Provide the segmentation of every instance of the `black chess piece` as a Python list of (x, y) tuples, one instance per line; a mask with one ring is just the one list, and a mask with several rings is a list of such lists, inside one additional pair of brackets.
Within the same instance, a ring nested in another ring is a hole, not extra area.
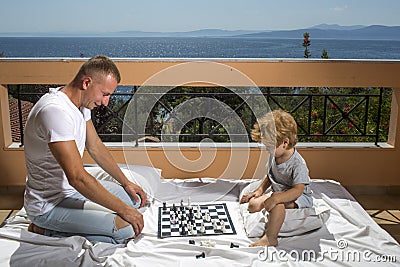
[(232, 242), (231, 241), (230, 248), (239, 248), (239, 245), (237, 245)]
[(205, 258), (205, 252), (200, 253), (202, 254), (196, 255), (197, 260), (199, 258)]
[(166, 202), (163, 202), (163, 209), (165, 212), (166, 208)]
[(181, 230), (181, 235), (183, 235), (183, 236), (187, 235), (187, 232), (184, 226), (183, 226)]
[(195, 240), (189, 240), (189, 244), (194, 245), (195, 245)]

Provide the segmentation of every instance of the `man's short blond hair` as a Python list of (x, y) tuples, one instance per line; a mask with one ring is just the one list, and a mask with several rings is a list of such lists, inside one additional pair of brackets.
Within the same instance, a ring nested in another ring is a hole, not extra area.
[(98, 55), (91, 58), (82, 65), (75, 77), (74, 80), (75, 83), (80, 83), (81, 79), (86, 76), (90, 76), (93, 78), (99, 78), (98, 76), (104, 77), (108, 75), (112, 75), (119, 84), (121, 78), (120, 73), (116, 65), (111, 59), (107, 57), (102, 55)]
[(266, 114), (255, 123), (251, 132), (251, 136), (254, 141), (261, 143), (265, 143), (269, 144), (276, 143), (276, 147), (282, 144), (285, 138), (289, 139), (288, 150), (296, 145), (298, 141), (297, 132), (297, 124), (292, 115), (280, 109), (272, 111)]

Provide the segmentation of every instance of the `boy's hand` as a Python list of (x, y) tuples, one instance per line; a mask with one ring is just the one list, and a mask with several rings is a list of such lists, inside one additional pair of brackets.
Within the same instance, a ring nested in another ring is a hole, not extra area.
[(262, 191), (260, 194), (259, 190), (257, 190), (249, 194), (245, 195), (243, 195), (239, 203), (241, 204), (246, 203), (250, 201), (250, 199), (260, 197), (262, 195)]

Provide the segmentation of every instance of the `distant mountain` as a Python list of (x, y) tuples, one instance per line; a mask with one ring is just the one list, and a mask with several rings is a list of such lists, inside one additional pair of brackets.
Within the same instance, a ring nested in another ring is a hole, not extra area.
[(379, 25), (365, 26), (359, 25), (347, 26), (343, 26), (335, 24), (320, 24), (309, 28), (292, 30), (265, 31), (255, 30), (232, 30), (210, 29), (203, 29), (194, 31), (182, 32), (150, 32), (138, 31), (100, 32), (80, 32), (76, 33), (72, 32), (32, 33), (0, 33), (1, 37), (236, 37), (259, 38), (302, 38), (304, 32), (308, 32), (312, 38), (331, 39), (364, 39), (381, 40), (385, 39), (390, 40), (400, 40), (400, 26), (385, 26)]
[(227, 37), (240, 35), (247, 34), (258, 33), (261, 31), (253, 30), (232, 30), (210, 29), (202, 29), (200, 30), (191, 31), (185, 32), (156, 32), (134, 31), (104, 32), (106, 33), (96, 32), (50, 32), (46, 33), (40, 32), (32, 33), (22, 32), (0, 33), (0, 36), (7, 37), (49, 37)]
[(367, 26), (362, 25), (358, 25), (344, 26), (336, 24), (319, 24), (312, 27), (310, 27), (310, 29), (314, 29), (331, 30), (351, 30), (360, 29), (365, 27)]
[(305, 32), (309, 33), (311, 38), (332, 39), (362, 39), (369, 40), (367, 39), (376, 40), (400, 40), (400, 26), (391, 26), (373, 25), (360, 28), (346, 30), (326, 29), (312, 28), (293, 30), (288, 30), (265, 32), (241, 35), (237, 37), (252, 37), (277, 38), (301, 38)]
[(232, 30), (210, 29), (203, 29), (199, 30), (184, 32), (154, 32), (132, 31), (122, 31), (118, 32), (108, 33), (107, 36), (111, 36), (118, 37), (116, 36), (125, 37), (226, 37), (239, 35), (257, 33), (261, 31), (253, 30)]

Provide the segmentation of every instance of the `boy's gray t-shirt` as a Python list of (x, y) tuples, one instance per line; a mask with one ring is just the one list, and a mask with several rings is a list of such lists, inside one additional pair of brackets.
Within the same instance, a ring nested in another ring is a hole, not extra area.
[(295, 148), (293, 155), (285, 162), (277, 165), (274, 157), (270, 157), (267, 167), (267, 169), (270, 165), (269, 172), (269, 177), (271, 181), (273, 191), (285, 191), (292, 188), (295, 184), (305, 184), (303, 194), (311, 196), (310, 182), (309, 171), (305, 161)]

